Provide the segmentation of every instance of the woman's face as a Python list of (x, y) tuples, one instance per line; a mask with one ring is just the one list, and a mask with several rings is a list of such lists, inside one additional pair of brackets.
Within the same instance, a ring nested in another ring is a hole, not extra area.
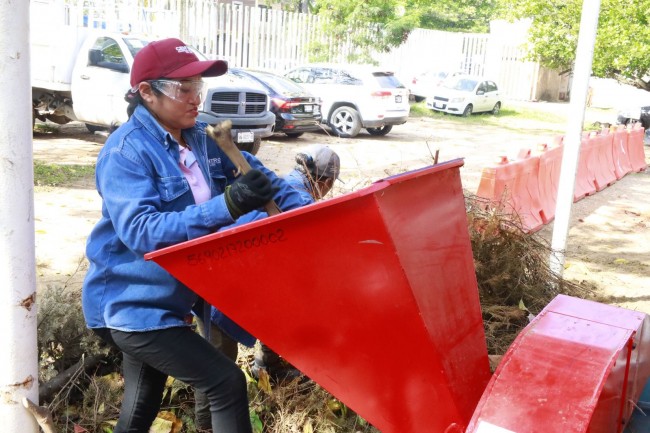
[(149, 109), (165, 129), (172, 133), (194, 126), (198, 115), (198, 110), (202, 101), (204, 85), (200, 75), (178, 79), (163, 79), (140, 83), (140, 91)]

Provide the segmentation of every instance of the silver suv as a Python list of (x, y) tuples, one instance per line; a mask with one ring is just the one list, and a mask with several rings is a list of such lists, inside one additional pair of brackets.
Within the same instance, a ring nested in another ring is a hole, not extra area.
[(380, 136), (388, 134), (394, 125), (404, 124), (407, 120), (410, 112), (409, 97), (409, 90), (397, 79), (392, 71), (368, 65), (311, 64), (292, 69), (284, 75), (322, 99), (322, 121), (328, 125), (338, 137), (355, 137), (363, 127), (372, 135)]

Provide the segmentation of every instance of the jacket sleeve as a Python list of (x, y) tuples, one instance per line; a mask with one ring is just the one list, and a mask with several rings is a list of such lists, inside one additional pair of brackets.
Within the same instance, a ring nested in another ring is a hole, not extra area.
[(274, 186), (279, 188), (279, 190), (274, 197), (274, 200), (278, 206), (283, 212), (303, 206), (303, 200), (300, 194), (287, 182), (282, 178), (278, 176), (271, 170), (266, 167), (254, 156), (246, 152), (242, 152), (249, 162), (252, 168), (256, 168), (264, 172), (269, 178)]
[(151, 166), (136, 153), (122, 147), (117, 146), (111, 148), (98, 159), (96, 170), (97, 188), (103, 200), (103, 215), (110, 219), (119, 238), (128, 248), (137, 253), (142, 254), (215, 232), (219, 227), (232, 223), (233, 219), (227, 209), (223, 195), (219, 195), (197, 206), (183, 188), (183, 182), (167, 178), (162, 178), (152, 171)]

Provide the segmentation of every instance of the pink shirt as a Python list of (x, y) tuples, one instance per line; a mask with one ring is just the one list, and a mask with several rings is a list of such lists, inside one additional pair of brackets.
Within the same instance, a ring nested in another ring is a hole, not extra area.
[(203, 203), (211, 198), (211, 191), (206, 181), (193, 153), (188, 148), (181, 148), (179, 166), (190, 186), (196, 203), (197, 204)]

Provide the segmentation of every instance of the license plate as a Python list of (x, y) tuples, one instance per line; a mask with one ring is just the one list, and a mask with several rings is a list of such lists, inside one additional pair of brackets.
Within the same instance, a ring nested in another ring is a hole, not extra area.
[(309, 113), (313, 112), (313, 105), (305, 105), (304, 108), (304, 112)]
[(395, 102), (397, 103), (401, 103), (402, 101), (402, 96), (400, 95), (396, 95), (395, 98)]
[(254, 133), (250, 131), (245, 131), (247, 132), (238, 132), (237, 137), (237, 142), (240, 143), (249, 143), (254, 142)]
[(434, 102), (434, 107), (437, 108), (444, 109), (445, 105), (442, 103)]

